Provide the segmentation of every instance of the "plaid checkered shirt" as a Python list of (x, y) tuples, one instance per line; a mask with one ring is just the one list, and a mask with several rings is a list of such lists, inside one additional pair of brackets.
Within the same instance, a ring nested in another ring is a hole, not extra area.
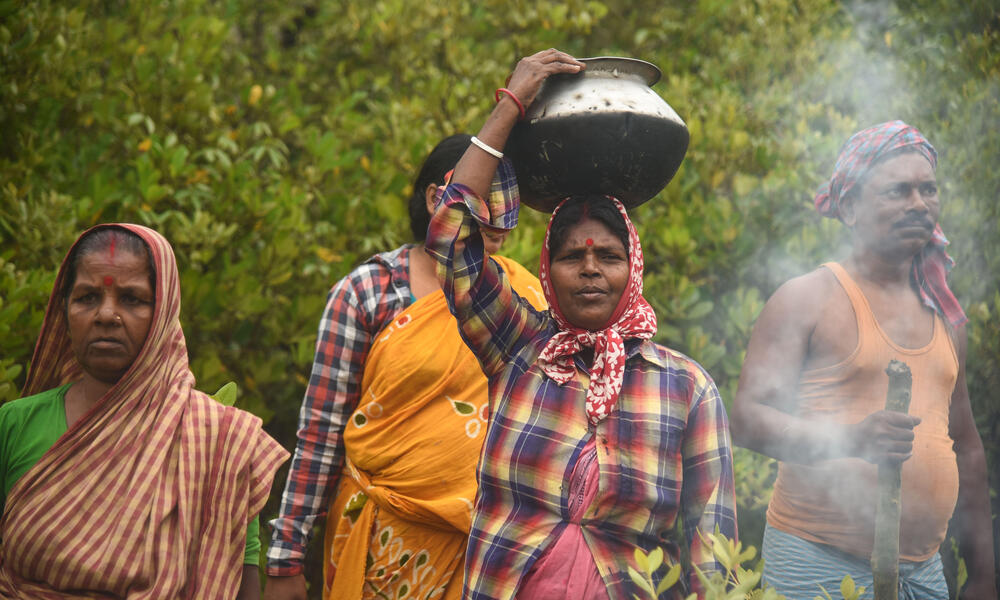
[(319, 325), (315, 356), (309, 382), (300, 412), (297, 444), (284, 491), (278, 517), (270, 522), (273, 528), (272, 538), (267, 553), (267, 574), (274, 576), (294, 575), (302, 572), (306, 546), (315, 520), (324, 516), (336, 488), (344, 462), (343, 432), (350, 416), (357, 407), (366, 358), (377, 333), (397, 315), (412, 303), (405, 257), (412, 247), (405, 246), (393, 251), (375, 255), (338, 282), (329, 293), (327, 304)]
[[(504, 159), (486, 201), (459, 184), (444, 188), (427, 236), (427, 249), (438, 260), (443, 289), (467, 344), (477, 356), (489, 381), (491, 416), (478, 471), (479, 487), (466, 561), (465, 597), (476, 600), (512, 598), (524, 576), (566, 525), (570, 511), (569, 478), (587, 440), (596, 435), (600, 475), (597, 495), (581, 522), (583, 534), (612, 599), (628, 599), (639, 592), (626, 573), (636, 547), (648, 552), (659, 545), (676, 558), (679, 550), (674, 533), (677, 516), (682, 516), (685, 540), (693, 562), (706, 572), (720, 568), (700, 534), (718, 530), (732, 538), (736, 533), (733, 469), (728, 425), (724, 405), (710, 376), (690, 358), (650, 341), (626, 340), (627, 358), (622, 392), (610, 416), (590, 427), (584, 409), (588, 382), (586, 365), (576, 356), (577, 376), (562, 386), (545, 375), (535, 360), (557, 329), (549, 313), (536, 311), (513, 291), (497, 262), (485, 259), (479, 226), (510, 230), (517, 222), (518, 194), (513, 171)], [(695, 591), (701, 586), (690, 572), (686, 579)]]

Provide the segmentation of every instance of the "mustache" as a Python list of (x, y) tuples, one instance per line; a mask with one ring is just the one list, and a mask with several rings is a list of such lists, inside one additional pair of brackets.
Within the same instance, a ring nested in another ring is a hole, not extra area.
[(934, 223), (925, 217), (917, 215), (906, 217), (898, 222), (895, 226), (900, 227), (918, 226), (929, 230), (934, 228)]

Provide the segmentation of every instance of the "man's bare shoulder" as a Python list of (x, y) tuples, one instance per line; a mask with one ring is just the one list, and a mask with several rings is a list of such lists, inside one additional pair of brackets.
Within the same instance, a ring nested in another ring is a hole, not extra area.
[(839, 285), (836, 278), (830, 270), (824, 267), (820, 267), (812, 271), (787, 281), (778, 288), (768, 301), (765, 311), (781, 315), (783, 319), (787, 319), (804, 323), (814, 323), (824, 311), (826, 306), (836, 295)]

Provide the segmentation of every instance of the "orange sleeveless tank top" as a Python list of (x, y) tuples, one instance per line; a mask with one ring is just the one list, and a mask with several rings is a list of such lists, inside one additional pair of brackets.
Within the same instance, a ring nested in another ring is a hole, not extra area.
[[(959, 367), (953, 343), (940, 316), (935, 313), (932, 340), (923, 348), (909, 349), (897, 346), (879, 326), (861, 290), (838, 263), (822, 265), (832, 271), (850, 299), (857, 321), (858, 345), (851, 354), (838, 364), (803, 372), (798, 391), (800, 418), (854, 424), (884, 407), (889, 382), (885, 370), (891, 358), (907, 363), (913, 375), (910, 414), (923, 419), (914, 431), (913, 455), (902, 466), (900, 544), (900, 559), (920, 562), (933, 556), (943, 541), (958, 495), (958, 469), (949, 430), (949, 409)], [(877, 501), (877, 467), (863, 459), (845, 458), (805, 465), (782, 462), (766, 517), (770, 526), (810, 541), (831, 545), (853, 555), (870, 557), (873, 544), (875, 509)]]

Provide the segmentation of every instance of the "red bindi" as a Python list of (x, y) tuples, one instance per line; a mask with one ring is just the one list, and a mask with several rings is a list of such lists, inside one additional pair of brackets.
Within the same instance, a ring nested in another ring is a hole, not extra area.
[(594, 242), (591, 238), (587, 238), (586, 241), (586, 245), (589, 246), (593, 246)]
[(112, 277), (110, 276), (104, 276), (103, 281), (104, 285), (109, 287), (113, 285), (114, 282)]

